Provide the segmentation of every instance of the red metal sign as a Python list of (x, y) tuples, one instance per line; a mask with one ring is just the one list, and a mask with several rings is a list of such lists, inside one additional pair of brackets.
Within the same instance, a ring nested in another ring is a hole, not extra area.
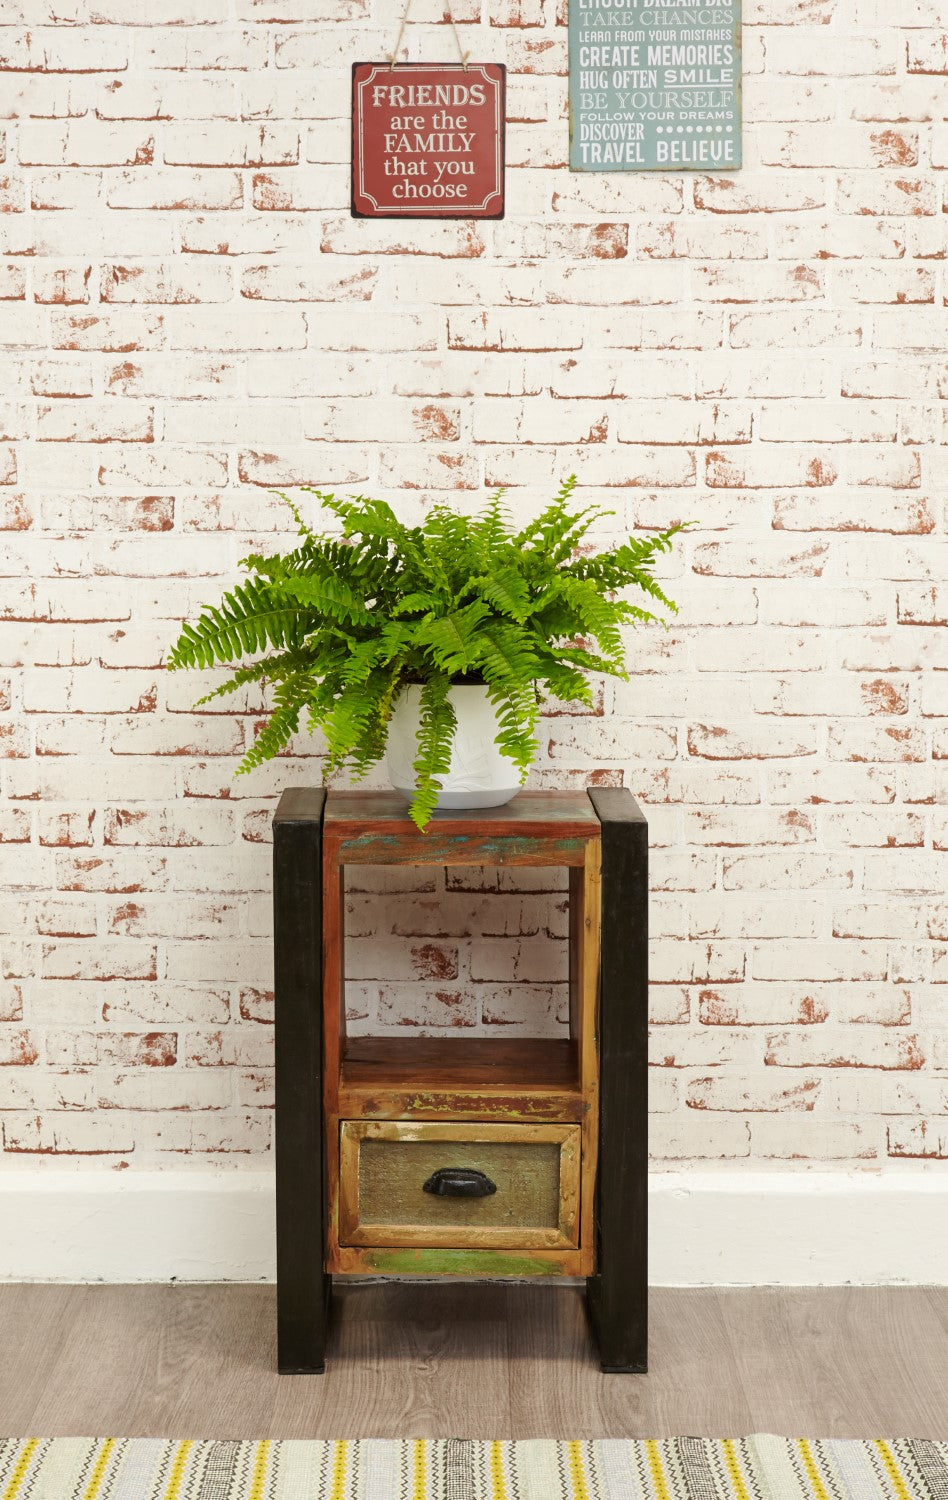
[(500, 64), (402, 64), (357, 63), (353, 67), (352, 215), (362, 217), (426, 217), (500, 219), (504, 211), (504, 141), (505, 67)]

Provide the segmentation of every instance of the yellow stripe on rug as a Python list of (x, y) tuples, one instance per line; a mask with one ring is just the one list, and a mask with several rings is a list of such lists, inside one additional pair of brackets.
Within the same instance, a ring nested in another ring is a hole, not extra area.
[(251, 1485), (248, 1495), (248, 1500), (267, 1500), (266, 1493), (264, 1488), (269, 1455), (271, 1444), (269, 1440), (264, 1440), (258, 1444), (251, 1481)]
[(655, 1489), (656, 1500), (671, 1500), (667, 1486), (663, 1468), (660, 1449), (658, 1443), (653, 1440), (646, 1440), (645, 1447), (649, 1470)]
[(83, 1500), (95, 1500), (99, 1493), (108, 1468), (110, 1459), (116, 1446), (116, 1440), (108, 1439), (104, 1443), (97, 1458), (88, 1484), (83, 1494)]
[(503, 1444), (497, 1440), (490, 1443), (491, 1500), (508, 1500), (508, 1495), (503, 1464)]
[(814, 1500), (831, 1500), (820, 1476), (812, 1451), (810, 1444), (806, 1439), (800, 1439), (797, 1444), (797, 1448), (802, 1460), (806, 1474), (812, 1486)]
[(427, 1500), (427, 1489), (426, 1478), (427, 1474), (426, 1451), (426, 1440), (415, 1440), (413, 1456), (413, 1486), (412, 1500)]
[(3, 1493), (2, 1500), (15, 1500), (19, 1492), (28, 1471), (34, 1453), (39, 1445), (39, 1439), (31, 1439), (26, 1443), (23, 1452)]
[(912, 1500), (911, 1494), (904, 1481), (895, 1457), (888, 1443), (882, 1440), (876, 1440), (875, 1446), (882, 1459), (898, 1500)]
[(177, 1445), (170, 1472), (168, 1485), (161, 1500), (180, 1500), (180, 1490), (189, 1454), (194, 1445), (191, 1440), (184, 1440)]
[(734, 1487), (734, 1494), (735, 1500), (751, 1500), (741, 1474), (733, 1440), (724, 1440), (721, 1445), (728, 1473)]
[(590, 1495), (586, 1484), (581, 1443), (577, 1441), (568, 1442), (569, 1471), (573, 1490), (572, 1500), (590, 1500)]

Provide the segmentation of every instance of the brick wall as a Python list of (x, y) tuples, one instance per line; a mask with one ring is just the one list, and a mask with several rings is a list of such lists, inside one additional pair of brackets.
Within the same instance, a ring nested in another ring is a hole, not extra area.
[[(236, 558), (289, 529), (267, 486), (304, 483), (384, 494), (412, 515), (435, 494), (465, 507), (503, 483), (518, 514), (533, 510), (567, 473), (636, 529), (699, 518), (668, 572), (683, 611), (672, 629), (634, 637), (632, 681), (607, 685), (595, 714), (552, 713), (544, 722), (537, 785), (626, 782), (648, 807), (653, 847), (653, 1152), (658, 1162), (859, 1164), (948, 1159), (948, 821), (943, 776), (948, 747), (945, 461), (948, 41), (943, 0), (745, 0), (746, 169), (736, 177), (567, 173), (565, 5), (533, 0), (456, 1), (465, 47), (509, 65), (507, 219), (494, 225), (354, 222), (348, 215), (348, 65), (391, 47), (400, 7), (361, 0), (6, 0), (0, 28), (0, 337), (7, 346), (0, 411), (0, 701), (3, 977), (0, 992), (0, 1129), (4, 1166), (248, 1164), (270, 1150), (269, 818), (278, 789), (318, 774), (318, 744), (233, 783), (256, 704), (193, 712), (200, 679), (167, 676), (161, 664), (176, 623), (234, 579)], [(485, 888), (464, 877), (397, 889), (366, 874), (350, 902), (352, 1009), (362, 1025), (555, 1026), (563, 892)], [(413, 56), (453, 55), (439, 0), (416, 0)], [(392, 933), (383, 980), (360, 938), (377, 921)]]

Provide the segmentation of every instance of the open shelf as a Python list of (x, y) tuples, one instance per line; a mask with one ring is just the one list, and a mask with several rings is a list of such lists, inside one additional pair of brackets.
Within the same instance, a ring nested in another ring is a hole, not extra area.
[(350, 1089), (414, 1089), (431, 1092), (473, 1088), (503, 1092), (532, 1091), (581, 1092), (579, 1049), (574, 1038), (543, 1039), (500, 1037), (375, 1037), (347, 1038), (341, 1064), (341, 1085)]

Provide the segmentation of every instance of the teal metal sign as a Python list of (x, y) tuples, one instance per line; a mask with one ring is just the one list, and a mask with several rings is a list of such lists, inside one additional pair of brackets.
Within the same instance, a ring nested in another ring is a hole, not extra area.
[(570, 170), (605, 172), (637, 170), (727, 172), (741, 167), (741, 0), (569, 0)]

